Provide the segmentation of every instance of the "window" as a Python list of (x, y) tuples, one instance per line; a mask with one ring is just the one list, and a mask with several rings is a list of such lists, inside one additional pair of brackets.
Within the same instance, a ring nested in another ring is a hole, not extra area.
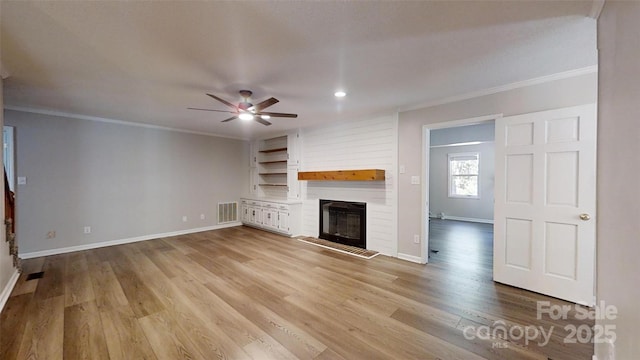
[(449, 197), (470, 198), (479, 198), (479, 153), (454, 153), (448, 155)]

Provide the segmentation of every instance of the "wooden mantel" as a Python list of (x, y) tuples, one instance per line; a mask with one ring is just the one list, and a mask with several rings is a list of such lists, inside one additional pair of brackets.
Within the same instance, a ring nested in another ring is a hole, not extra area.
[(298, 180), (323, 181), (385, 181), (385, 170), (377, 169), (365, 169), (363, 170), (345, 170), (323, 171), (314, 171), (298, 172)]

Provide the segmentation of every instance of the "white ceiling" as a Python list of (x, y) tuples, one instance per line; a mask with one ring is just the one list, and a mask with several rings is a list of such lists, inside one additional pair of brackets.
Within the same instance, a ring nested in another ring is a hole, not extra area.
[[(597, 64), (595, 20), (588, 17), (593, 5), (591, 1), (572, 1), (374, 2), (292, 2), (286, 1), (236, 2), (202, 1), (122, 2), (118, 1), (90, 2), (1, 1), (2, 66), (11, 76), (4, 81), (4, 101), (7, 106), (46, 110), (162, 126), (242, 138), (260, 137), (288, 129), (388, 114), (421, 103)], [(233, 102), (239, 101), (238, 89), (253, 89), (255, 103), (272, 96), (281, 100), (268, 111), (299, 113), (299, 119), (274, 118), (272, 127), (238, 121), (220, 123), (228, 114), (187, 110), (187, 106), (224, 110), (223, 105), (204, 95), (207, 91)], [(345, 99), (337, 99), (332, 95), (338, 88), (349, 92)]]

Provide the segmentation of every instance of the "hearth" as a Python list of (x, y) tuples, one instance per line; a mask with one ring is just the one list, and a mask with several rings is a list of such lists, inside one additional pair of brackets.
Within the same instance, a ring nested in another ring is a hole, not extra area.
[(329, 200), (320, 199), (320, 225), (319, 238), (342, 244), (353, 246), (366, 249), (366, 203)]

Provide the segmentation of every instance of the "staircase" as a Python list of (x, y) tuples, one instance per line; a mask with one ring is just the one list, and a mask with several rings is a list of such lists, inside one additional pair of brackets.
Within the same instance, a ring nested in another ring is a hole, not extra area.
[(5, 223), (6, 241), (9, 242), (9, 250), (10, 254), (13, 258), (13, 266), (20, 271), (21, 267), (20, 260), (18, 256), (18, 247), (16, 243), (16, 237), (14, 224), (15, 218), (15, 194), (10, 189), (6, 173), (6, 171), (4, 172), (5, 194)]

